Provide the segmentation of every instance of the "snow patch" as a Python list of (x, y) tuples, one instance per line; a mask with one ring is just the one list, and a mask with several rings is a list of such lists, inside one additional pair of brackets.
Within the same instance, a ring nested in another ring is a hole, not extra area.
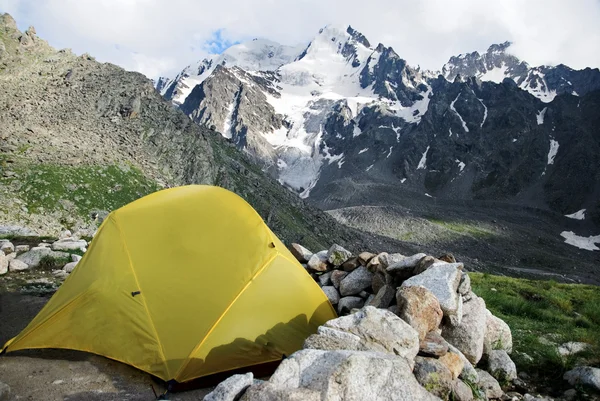
[(361, 154), (369, 150), (369, 148), (364, 148), (360, 150), (358, 154)]
[(464, 169), (466, 165), (465, 164), (465, 163), (457, 159), (455, 161), (458, 165), (459, 169), (460, 167), (460, 171), (461, 173)]
[(538, 125), (542, 125), (544, 122), (544, 118), (547, 108), (548, 107), (544, 107), (540, 112), (538, 112), (536, 116), (537, 122)]
[(586, 209), (582, 209), (574, 213), (567, 215), (565, 215), (565, 217), (578, 220), (583, 220), (585, 219), (585, 215)]
[(517, 142), (517, 140), (518, 139), (514, 138), (512, 140), (513, 143)]
[(449, 137), (452, 137), (453, 134), (450, 128), (449, 130)]
[(547, 164), (550, 165), (550, 164), (554, 164), (554, 160), (559, 148), (559, 143), (551, 138), (550, 143), (550, 147), (548, 155), (548, 160)]
[(361, 135), (362, 131), (359, 127), (358, 124), (355, 124), (353, 128), (353, 138), (358, 136)]
[(508, 68), (504, 63), (501, 67), (496, 67), (489, 70), (484, 74), (479, 77), (483, 81), (491, 81), (496, 83), (500, 83), (506, 78), (507, 74), (506, 75)]
[(455, 102), (457, 101), (460, 96), (461, 93), (459, 93), (452, 103), (450, 105), (450, 109), (457, 115), (461, 122), (464, 130), (466, 131), (464, 132), (469, 132), (469, 130), (465, 122), (462, 117), (457, 111), (454, 106)]
[(484, 103), (483, 103), (482, 99), (478, 99), (481, 104), (484, 108), (484, 114), (483, 119), (480, 125), (480, 128), (483, 127), (484, 124), (487, 118), (488, 114), (488, 110)]
[(404, 178), (399, 181), (402, 183), (403, 183), (408, 179)]
[(425, 196), (432, 198), (434, 197), (430, 195), (431, 194), (425, 193)]
[(600, 250), (595, 244), (600, 244), (600, 235), (594, 236), (584, 237), (576, 235), (573, 231), (565, 231), (560, 234), (565, 239), (565, 243), (572, 245), (580, 249), (589, 250), (591, 251)]
[(369, 165), (365, 171), (367, 172), (373, 168), (374, 164), (371, 164), (370, 167)]
[(236, 95), (234, 99), (228, 107), (227, 110), (228, 111), (224, 121), (222, 133), (222, 136), (226, 138), (231, 139), (233, 134), (232, 135), (231, 128), (233, 124), (233, 117), (235, 105), (237, 101), (238, 95)]
[(422, 169), (426, 169), (427, 155), (428, 152), (430, 148), (430, 146), (428, 146), (426, 150), (423, 154), (421, 159), (418, 165), (417, 170)]
[(389, 151), (386, 157), (386, 159), (390, 157), (392, 153), (393, 147), (394, 146), (390, 146)]

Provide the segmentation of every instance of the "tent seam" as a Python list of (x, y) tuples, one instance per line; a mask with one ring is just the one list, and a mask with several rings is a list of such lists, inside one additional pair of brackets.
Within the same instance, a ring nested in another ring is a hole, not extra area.
[(275, 250), (275, 254), (264, 262), (260, 268), (241, 290), (231, 302), (211, 327), (200, 343), (195, 347), (193, 349), (188, 356), (185, 362), (176, 373), (174, 377), (176, 380), (180, 373), (184, 371), (192, 357), (195, 352), (199, 350), (231, 308), (246, 290), (250, 285), (266, 268), (276, 257), (280, 255), (279, 251)]
[(141, 296), (143, 305), (158, 344), (161, 357), (164, 364), (167, 375), (167, 377), (170, 377), (168, 365), (166, 359), (161, 341), (148, 308), (145, 298), (145, 294), (140, 285), (133, 265), (128, 247), (125, 238), (118, 222), (115, 215), (112, 215), (111, 218), (115, 224), (120, 236), (123, 243), (128, 260), (130, 268), (132, 272), (137, 286)]

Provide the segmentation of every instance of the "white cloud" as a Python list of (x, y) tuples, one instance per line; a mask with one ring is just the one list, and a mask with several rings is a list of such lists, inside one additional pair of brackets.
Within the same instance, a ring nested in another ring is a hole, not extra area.
[(222, 0), (214, 2), (183, 0), (0, 0), (0, 11), (12, 13), (21, 28), (34, 24), (39, 35), (57, 47), (69, 47), (78, 53), (88, 52), (101, 61), (109, 61), (154, 77), (160, 74), (173, 74), (189, 63), (207, 55), (205, 41), (210, 40), (215, 31), (222, 29), (222, 38), (231, 41), (245, 40), (255, 37), (264, 37), (287, 44), (307, 42), (327, 23), (350, 24), (365, 35), (375, 45), (380, 42), (392, 47), (411, 64), (438, 70), (450, 56), (475, 50), (485, 50), (490, 44), (513, 40), (515, 54), (534, 65), (564, 63), (575, 68), (600, 67), (600, 24), (600, 3), (596, 0), (572, 0), (567, 4), (562, 0), (486, 0), (432, 0), (412, 1), (408, 0), (334, 1), (312, 0), (297, 1), (251, 0)]

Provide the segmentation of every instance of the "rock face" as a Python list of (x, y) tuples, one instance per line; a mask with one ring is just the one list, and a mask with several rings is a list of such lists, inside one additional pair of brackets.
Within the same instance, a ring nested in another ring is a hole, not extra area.
[(403, 287), (420, 286), (427, 288), (438, 300), (441, 308), (445, 316), (453, 316), (457, 315), (458, 309), (458, 297), (457, 290), (460, 283), (461, 276), (462, 264), (457, 263), (453, 264), (442, 263), (440, 264), (435, 264), (424, 272), (416, 276), (411, 277), (402, 284)]
[(419, 339), (424, 339), (427, 333), (435, 329), (440, 325), (443, 315), (439, 302), (432, 292), (424, 287), (416, 286), (403, 286), (398, 289), (396, 296), (399, 313), (398, 316), (411, 325), (419, 334)]
[(411, 367), (405, 359), (385, 354), (370, 352), (302, 350), (284, 360), (269, 381), (276, 387), (293, 390), (300, 388), (304, 388), (318, 392), (321, 396), (320, 400), (403, 400), (434, 400), (438, 399), (420, 386), (413, 375)]
[(572, 385), (581, 385), (592, 388), (597, 391), (600, 391), (600, 369), (586, 366), (579, 366), (565, 373), (563, 377), (566, 380)]
[(484, 300), (474, 295), (472, 299), (464, 303), (463, 310), (463, 317), (461, 322), (458, 326), (447, 325), (443, 327), (442, 336), (450, 343), (460, 350), (471, 363), (475, 365), (481, 358), (483, 353), (484, 339), (487, 317), (487, 312)]
[(238, 400), (244, 391), (253, 384), (253, 373), (247, 373), (245, 374), (240, 374), (234, 375), (222, 382), (210, 393), (205, 396), (203, 401), (234, 401)]

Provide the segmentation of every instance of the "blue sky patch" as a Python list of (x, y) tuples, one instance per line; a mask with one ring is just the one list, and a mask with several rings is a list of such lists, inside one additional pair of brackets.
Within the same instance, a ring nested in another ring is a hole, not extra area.
[(204, 42), (203, 48), (212, 54), (220, 54), (224, 52), (228, 48), (241, 42), (237, 41), (233, 41), (223, 36), (224, 29), (219, 29), (211, 33), (211, 38)]

